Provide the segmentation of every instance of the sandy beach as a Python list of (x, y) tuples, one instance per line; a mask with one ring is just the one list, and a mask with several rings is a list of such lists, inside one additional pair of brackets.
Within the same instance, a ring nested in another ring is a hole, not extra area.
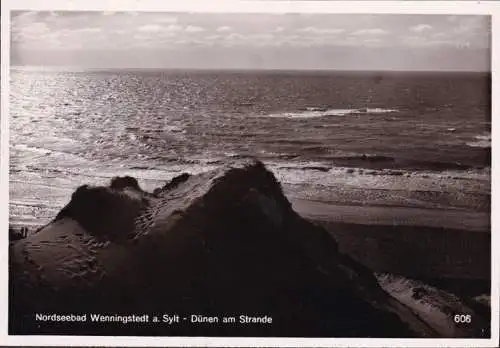
[[(461, 223), (436, 226), (440, 219), (436, 212), (372, 207), (335, 206), (317, 202), (295, 201), (291, 205), (273, 174), (260, 161), (237, 164), (198, 175), (180, 175), (152, 193), (141, 190), (136, 179), (129, 177), (114, 178), (108, 187), (81, 186), (73, 193), (71, 200), (52, 221), (37, 232), (11, 244), (11, 289), (16, 312), (11, 314), (11, 323), (17, 332), (47, 333), (122, 334), (119, 328), (94, 326), (37, 326), (27, 319), (34, 308), (46, 307), (45, 312), (68, 310), (79, 312), (83, 302), (86, 309), (113, 313), (165, 309), (189, 313), (199, 312), (201, 307), (213, 312), (240, 310), (245, 313), (269, 311), (278, 324), (257, 331), (249, 328), (199, 328), (198, 335), (331, 335), (349, 335), (421, 337), (468, 337), (486, 334), (488, 308), (475, 302), (474, 298), (488, 293), (489, 261), (489, 233), (481, 232), (480, 216), (465, 216), (473, 230), (456, 229)], [(474, 315), (475, 327), (458, 327), (449, 315), (450, 311)], [(197, 327), (182, 326), (154, 333), (184, 335)], [(313, 317), (331, 326), (317, 328), (315, 321), (296, 319)], [(151, 334), (148, 327), (133, 327), (137, 335)], [(367, 320), (360, 324), (353, 311), (358, 311)], [(292, 303), (301, 303), (304, 308), (297, 313)], [(366, 322), (371, 322), (370, 331), (365, 331)], [(453, 220), (451, 214), (443, 220)]]
[[(491, 242), (489, 213), (447, 209), (446, 210), (406, 207), (365, 206), (341, 205), (289, 197), (292, 207), (299, 215), (327, 229), (337, 241), (342, 251), (376, 272), (397, 274), (420, 279), (447, 279), (460, 281), (490, 281), (490, 256)], [(40, 226), (17, 223), (10, 226), (18, 232), (23, 226), (33, 231)]]
[(419, 226), (447, 229), (454, 229), (478, 232), (490, 232), (490, 214), (485, 212), (475, 212), (460, 210), (453, 210), (427, 209), (407, 207), (361, 206), (343, 205), (330, 204), (322, 202), (290, 198), (293, 208), (302, 216), (315, 220), (335, 223), (340, 222), (367, 225)]
[(489, 214), (480, 212), (468, 212), (457, 210), (436, 210), (400, 207), (381, 207), (343, 206), (311, 201), (292, 199), (293, 208), (302, 216), (327, 229), (337, 241), (341, 250), (376, 272), (384, 272), (402, 275), (419, 279), (435, 278), (468, 281), (490, 280), (490, 223)]

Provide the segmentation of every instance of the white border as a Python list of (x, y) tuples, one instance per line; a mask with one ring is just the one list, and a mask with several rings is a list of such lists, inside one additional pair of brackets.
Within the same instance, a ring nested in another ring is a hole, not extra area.
[[(9, 148), (8, 95), (10, 39), (10, 10), (59, 10), (82, 11), (81, 10), (200, 12), (251, 13), (370, 13), (423, 14), (475, 14), (492, 15), (493, 37), (500, 43), (500, 4), (493, 1), (292, 1), (186, 0), (84, 0), (1, 0), (1, 48), (2, 60), (1, 71), (2, 95), (0, 130), (0, 225), (2, 229), (0, 255), (0, 343), (11, 345), (64, 345), (87, 346), (95, 345), (106, 346), (159, 346), (166, 345), (189, 346), (298, 346), (375, 347), (379, 346), (398, 347), (497, 347), (499, 340), (499, 323), (500, 275), (499, 236), (494, 232), (500, 221), (500, 216), (494, 213), (500, 210), (500, 198), (497, 193), (499, 189), (495, 176), (500, 164), (500, 158), (494, 156), (492, 162), (492, 281), (491, 304), (492, 310), (491, 339), (383, 339), (361, 338), (352, 339), (340, 338), (228, 338), (202, 337), (109, 337), (87, 336), (7, 336), (8, 280), (7, 276), (8, 266), (7, 258), (8, 232), (8, 178)], [(492, 40), (492, 96), (500, 95), (498, 62), (500, 57), (499, 44)], [(495, 120), (500, 111), (498, 103), (493, 97), (492, 132), (493, 149), (498, 148), (500, 140), (500, 127)]]

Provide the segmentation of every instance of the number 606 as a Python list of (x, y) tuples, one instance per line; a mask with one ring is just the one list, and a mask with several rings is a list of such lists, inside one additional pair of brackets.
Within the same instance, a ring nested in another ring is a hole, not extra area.
[(457, 323), (471, 323), (471, 315), (467, 314), (469, 315), (462, 314), (458, 314), (454, 316), (454, 322)]

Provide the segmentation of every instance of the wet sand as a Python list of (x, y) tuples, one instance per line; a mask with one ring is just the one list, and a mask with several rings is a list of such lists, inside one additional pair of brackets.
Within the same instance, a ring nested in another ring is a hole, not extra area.
[(337, 205), (314, 201), (291, 198), (293, 209), (301, 215), (314, 220), (330, 222), (359, 224), (364, 225), (412, 226), (428, 227), (481, 232), (490, 232), (490, 214), (485, 212), (475, 212), (460, 210), (425, 209), (421, 208), (377, 206), (367, 206)]
[(421, 279), (442, 279), (476, 281), (484, 281), (490, 279), (490, 254), (491, 246), (489, 214), (477, 212), (466, 212), (459, 210), (433, 210), (398, 207), (366, 207), (330, 205), (325, 203), (300, 200), (291, 200), (294, 208), (300, 215), (327, 229), (337, 241), (341, 250), (377, 272), (386, 272)]

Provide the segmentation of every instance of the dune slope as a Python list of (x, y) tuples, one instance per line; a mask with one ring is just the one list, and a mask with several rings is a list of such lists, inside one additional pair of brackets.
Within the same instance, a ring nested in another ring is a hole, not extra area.
[[(10, 250), (10, 315), (9, 330), (11, 334), (48, 333), (135, 335), (315, 336), (324, 337), (438, 337), (439, 333), (424, 322), (409, 309), (382, 290), (371, 270), (338, 251), (336, 241), (322, 228), (314, 225), (295, 213), (274, 176), (258, 161), (249, 160), (230, 164), (222, 169), (193, 176), (181, 175), (152, 193), (142, 191), (134, 178), (114, 178), (109, 187), (80, 187), (53, 221), (28, 237), (12, 243)], [(85, 313), (149, 315), (150, 323), (91, 323), (89, 319), (84, 323), (48, 323), (35, 320), (35, 313), (81, 314)], [(191, 314), (210, 316), (272, 316), (272, 324), (190, 323)], [(180, 315), (180, 322), (169, 325), (161, 322), (163, 314)], [(160, 323), (150, 322), (155, 315), (159, 317)]]

